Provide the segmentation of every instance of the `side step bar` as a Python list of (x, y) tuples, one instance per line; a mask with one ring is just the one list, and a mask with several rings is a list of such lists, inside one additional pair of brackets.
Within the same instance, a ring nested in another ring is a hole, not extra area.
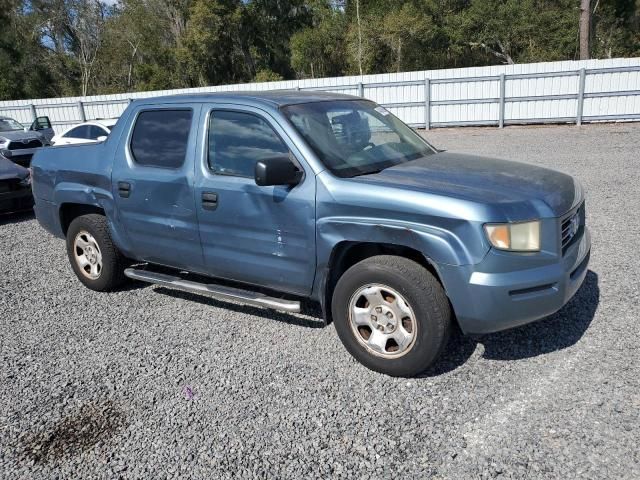
[(131, 268), (127, 268), (124, 273), (129, 278), (170, 288), (186, 291), (192, 293), (208, 295), (223, 300), (231, 300), (250, 305), (293, 313), (298, 313), (301, 309), (301, 302), (270, 297), (261, 293), (230, 287), (212, 284), (208, 284), (185, 280), (179, 277), (165, 274)]

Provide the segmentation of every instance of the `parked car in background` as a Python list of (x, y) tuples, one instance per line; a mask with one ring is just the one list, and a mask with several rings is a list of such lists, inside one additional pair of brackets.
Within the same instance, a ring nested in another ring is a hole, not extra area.
[(55, 135), (52, 139), (53, 145), (66, 145), (73, 144), (94, 143), (106, 139), (114, 125), (117, 123), (117, 119), (99, 119), (85, 122), (69, 128), (59, 135)]
[(31, 190), (31, 179), (29, 170), (14, 163), (0, 154), (0, 213), (14, 212), (27, 210), (33, 208), (33, 198)]
[[(455, 323), (466, 334), (489, 333), (529, 323), (558, 311), (577, 292), (587, 273), (591, 244), (585, 221), (584, 192), (579, 182), (563, 173), (523, 163), (438, 151), (386, 109), (357, 96), (289, 91), (190, 95), (141, 99), (131, 103), (105, 143), (39, 150), (33, 161), (33, 187), (38, 221), (49, 231), (66, 240), (69, 261), (81, 283), (97, 291), (115, 290), (127, 277), (174, 288), (290, 312), (300, 311), (300, 297), (318, 301), (349, 353), (369, 368), (392, 375), (411, 376), (423, 371), (439, 356)], [(235, 281), (234, 287), (204, 277)]]
[(29, 128), (24, 127), (22, 124), (10, 117), (0, 116), (0, 154), (14, 162), (25, 167), (29, 166), (33, 155), (38, 148), (51, 145), (50, 140), (53, 136), (53, 131), (49, 118), (45, 116), (37, 118)]

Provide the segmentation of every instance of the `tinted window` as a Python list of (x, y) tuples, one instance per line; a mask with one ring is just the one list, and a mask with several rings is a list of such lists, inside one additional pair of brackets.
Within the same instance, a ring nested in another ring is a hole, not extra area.
[(108, 136), (108, 132), (106, 131), (101, 127), (93, 125), (89, 125), (89, 138), (93, 140), (97, 140), (98, 138), (99, 137), (104, 136)]
[(252, 114), (227, 111), (214, 111), (210, 120), (209, 133), (209, 166), (215, 173), (248, 177), (253, 177), (255, 164), (258, 160), (289, 155), (289, 149), (266, 121)]
[(192, 116), (192, 110), (154, 110), (150, 111), (144, 111), (139, 114), (135, 125), (131, 141), (131, 151), (136, 162), (143, 165), (167, 168), (178, 168), (183, 164), (185, 159)]
[(75, 138), (86, 139), (90, 139), (89, 129), (89, 125), (82, 125), (75, 128), (74, 128), (65, 134), (64, 137)]

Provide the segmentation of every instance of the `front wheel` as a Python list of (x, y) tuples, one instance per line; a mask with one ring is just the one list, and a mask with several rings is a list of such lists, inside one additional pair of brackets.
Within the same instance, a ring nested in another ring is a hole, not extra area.
[(342, 275), (335, 288), (332, 301), (332, 311), (335, 327), (342, 342), (350, 353), (361, 363), (370, 369), (393, 376), (413, 376), (425, 370), (437, 357), (447, 342), (451, 321), (451, 313), (448, 300), (442, 287), (430, 272), (414, 261), (401, 257), (382, 255), (368, 258), (354, 265)]
[(70, 263), (78, 279), (88, 288), (98, 291), (110, 291), (115, 289), (127, 280), (124, 274), (126, 259), (119, 251), (112, 241), (106, 218), (98, 214), (89, 214), (75, 218), (71, 223), (67, 232), (67, 251)]

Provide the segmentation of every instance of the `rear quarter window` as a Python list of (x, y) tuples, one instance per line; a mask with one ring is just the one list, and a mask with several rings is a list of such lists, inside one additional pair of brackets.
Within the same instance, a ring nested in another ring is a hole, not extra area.
[(182, 166), (185, 160), (192, 119), (192, 109), (176, 109), (166, 110), (155, 110), (141, 111), (137, 118), (132, 136), (130, 146), (134, 161), (140, 165), (164, 168), (178, 168)]
[(81, 125), (67, 132), (63, 137), (68, 138), (75, 138), (88, 139), (90, 138), (89, 131), (89, 125)]

